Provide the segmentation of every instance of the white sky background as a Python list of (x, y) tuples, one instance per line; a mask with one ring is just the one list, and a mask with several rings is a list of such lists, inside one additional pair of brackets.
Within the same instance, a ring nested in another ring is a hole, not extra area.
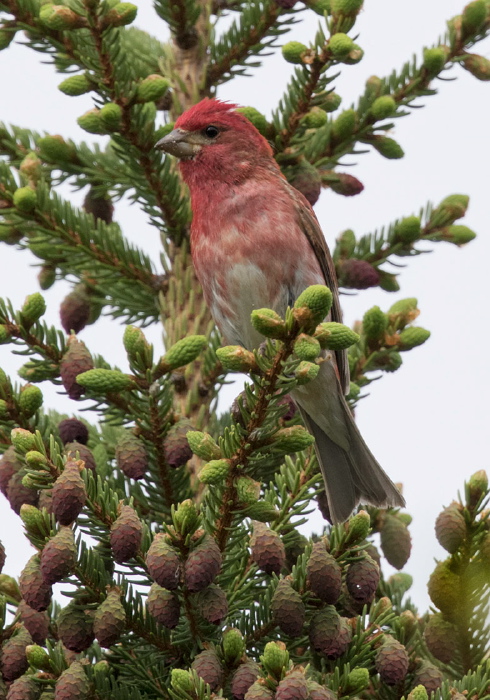
[[(348, 169), (366, 185), (363, 194), (349, 199), (326, 191), (315, 208), (330, 246), (341, 231), (351, 227), (359, 236), (399, 217), (416, 213), (429, 200), (436, 203), (451, 193), (470, 194), (471, 204), (464, 222), (480, 236), (462, 250), (446, 243), (433, 244), (433, 254), (413, 258), (400, 276), (401, 291), (394, 295), (375, 289), (342, 299), (346, 323), (350, 324), (376, 303), (385, 310), (398, 299), (416, 296), (422, 311), (417, 323), (431, 330), (431, 339), (422, 347), (404, 354), (404, 367), (372, 385), (370, 397), (362, 401), (357, 412), (358, 424), (372, 450), (394, 481), (403, 482), (409, 512), (414, 516), (411, 531), (415, 547), (406, 568), (415, 578), (412, 597), (422, 610), (430, 604), (425, 587), (436, 557), (446, 557), (434, 536), (434, 521), (441, 508), (455, 498), (465, 479), (478, 469), (488, 468), (488, 333), (489, 227), (490, 87), (456, 66), (448, 75), (458, 78), (452, 82), (435, 81), (440, 94), (418, 101), (427, 107), (397, 121), (393, 135), (406, 151), (405, 159), (390, 162), (374, 152), (358, 157), (358, 166)], [(362, 93), (365, 81), (372, 74), (384, 76), (436, 41), (445, 29), (445, 20), (461, 12), (465, 0), (411, 0), (410, 4), (383, 0), (367, 0), (356, 27), (365, 56), (359, 65), (343, 67), (335, 89), (342, 95), (345, 109)], [(1, 86), (0, 121), (90, 142), (101, 140), (80, 130), (75, 119), (93, 106), (90, 96), (66, 97), (55, 88), (63, 78), (49, 65), (40, 64), (43, 56), (18, 45), (0, 53)], [(283, 91), (292, 68), (276, 52), (252, 78), (239, 78), (220, 88), (219, 97), (257, 107), (269, 117)], [(9, 297), (18, 309), (27, 294), (38, 290), (34, 256), (0, 245), (0, 296)], [(17, 576), (32, 552), (17, 518), (0, 494), (0, 536), (8, 552), (6, 572)], [(79, 335), (91, 350), (124, 369), (126, 362), (121, 340), (124, 327), (103, 318), (94, 326), (88, 327)], [(126, 236), (158, 260), (159, 235), (137, 208), (118, 203), (115, 215)], [(161, 39), (166, 38), (166, 26), (154, 14), (150, 0), (140, 0), (136, 24)], [(59, 326), (58, 307), (70, 286), (62, 281), (44, 294), (49, 305), (45, 321)], [(280, 43), (295, 39), (309, 43), (320, 18), (308, 12), (303, 20)], [(44, 382), (45, 406), (72, 413), (79, 407)], [(0, 347), (0, 366), (13, 376), (25, 359), (13, 356), (9, 345)], [(161, 349), (160, 329), (148, 328), (147, 337)], [(67, 186), (62, 194), (78, 205), (83, 194), (70, 192)], [(490, 57), (489, 40), (476, 46), (476, 51)], [(323, 520), (311, 515), (311, 529), (320, 530)], [(239, 389), (229, 386), (225, 398), (231, 400)]]

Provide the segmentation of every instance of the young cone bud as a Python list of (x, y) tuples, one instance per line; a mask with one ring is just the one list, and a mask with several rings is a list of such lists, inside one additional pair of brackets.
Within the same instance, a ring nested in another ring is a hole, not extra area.
[(32, 644), (32, 639), (25, 627), (21, 626), (17, 633), (9, 638), (3, 645), (1, 655), (1, 670), (4, 681), (12, 681), (21, 676), (27, 670), (28, 666), (26, 655), (26, 649), (28, 645)]
[(374, 306), (364, 314), (363, 321), (363, 330), (368, 340), (380, 340), (384, 338), (388, 323), (388, 319), (386, 315), (378, 306)]
[(284, 545), (278, 533), (259, 522), (254, 522), (253, 527), (253, 533), (250, 540), (250, 544), (252, 559), (257, 565), (259, 569), (268, 574), (274, 573), (278, 575), (285, 564), (285, 550)]
[(346, 577), (346, 583), (349, 593), (356, 602), (363, 604), (372, 602), (379, 582), (380, 574), (379, 566), (376, 563), (368, 554), (349, 565)]
[(282, 339), (281, 338), (285, 337), (287, 331), (283, 319), (275, 311), (265, 308), (253, 310), (250, 319), (255, 329), (265, 337)]
[(294, 352), (299, 359), (309, 361), (314, 361), (319, 355), (321, 351), (320, 344), (317, 339), (306, 334), (300, 334), (296, 340), (294, 346)]
[(421, 225), (420, 218), (415, 216), (411, 216), (403, 219), (396, 224), (394, 229), (395, 241), (409, 244), (417, 240), (421, 234)]
[(469, 72), (480, 81), (490, 81), (490, 60), (483, 56), (475, 54), (466, 54), (460, 64), (463, 68)]
[[(423, 685), (417, 685), (409, 694), (407, 700), (428, 700), (428, 695), (426, 690)], [(452, 700), (465, 700), (466, 696), (459, 693), (451, 694)]]
[(72, 602), (60, 611), (57, 621), (58, 630), (58, 634), (65, 647), (71, 651), (78, 653), (84, 651), (91, 645), (94, 640), (94, 629), (93, 612), (85, 610)]
[(137, 6), (131, 3), (125, 2), (120, 2), (115, 5), (105, 16), (103, 21), (104, 27), (115, 27), (124, 26), (133, 22), (137, 14)]
[(466, 537), (466, 525), (464, 517), (458, 508), (456, 504), (452, 504), (441, 512), (436, 519), (435, 528), (436, 536), (439, 543), (451, 554), (455, 553), (462, 545)]
[(247, 661), (241, 664), (235, 672), (231, 681), (231, 692), (233, 700), (244, 700), (247, 692), (254, 683), (260, 674), (260, 668), (256, 662), (252, 661)]
[(404, 523), (395, 516), (387, 514), (381, 532), (381, 548), (388, 562), (397, 569), (402, 569), (405, 565), (409, 558), (411, 550), (411, 538), (408, 530)]
[(301, 597), (294, 589), (288, 579), (283, 579), (278, 583), (271, 602), (271, 608), (274, 620), (279, 626), (282, 631), (292, 637), (297, 637), (302, 634), (306, 613), (304, 605)]
[(381, 680), (388, 685), (393, 686), (398, 685), (405, 677), (408, 670), (409, 658), (405, 647), (392, 637), (389, 637), (387, 641), (380, 647), (376, 656), (375, 663), (376, 669), (380, 675)]
[(77, 553), (74, 534), (71, 528), (67, 527), (61, 527), (57, 534), (46, 544), (41, 553), (40, 566), (42, 575), (44, 580), (47, 585), (52, 585), (60, 581), (70, 574), (76, 563), (76, 557)]
[(188, 364), (195, 360), (207, 344), (207, 340), (205, 336), (201, 335), (193, 335), (176, 342), (168, 351), (164, 357), (160, 361), (159, 366), (165, 373)]
[(353, 49), (354, 45), (353, 40), (349, 36), (344, 33), (339, 32), (331, 36), (328, 42), (328, 48), (334, 59), (340, 60), (349, 54), (349, 52)]
[(131, 506), (123, 505), (120, 510), (118, 518), (114, 522), (111, 527), (110, 538), (111, 549), (115, 562), (121, 564), (128, 561), (137, 555), (141, 545), (143, 530), (143, 526), (136, 512)]
[(78, 516), (85, 504), (86, 498), (86, 492), (84, 482), (80, 475), (80, 470), (77, 462), (72, 461), (68, 461), (65, 466), (64, 470), (55, 482), (52, 491), (52, 510), (58, 522), (62, 525), (70, 525)]
[(217, 349), (216, 353), (218, 359), (226, 370), (236, 372), (242, 372), (247, 373), (258, 369), (256, 361), (253, 353), (238, 345), (232, 345)]
[(14, 192), (13, 199), (13, 204), (21, 213), (28, 214), (32, 212), (35, 208), (37, 203), (37, 198), (36, 191), (29, 186), (25, 186), (20, 188), (19, 188)]
[(319, 342), (322, 348), (333, 350), (344, 350), (360, 341), (359, 335), (343, 324), (335, 322), (326, 322), (319, 325), (315, 332), (315, 337)]
[(371, 104), (370, 112), (373, 118), (377, 121), (385, 119), (393, 115), (396, 111), (396, 103), (394, 99), (389, 95), (384, 95), (375, 99), (372, 105)]
[(176, 532), (184, 537), (189, 534), (193, 534), (199, 525), (199, 514), (195, 504), (191, 499), (187, 499), (179, 504), (173, 515), (173, 520)]
[(46, 310), (46, 303), (43, 297), (40, 293), (34, 293), (34, 294), (27, 296), (20, 313), (22, 325), (27, 328), (29, 328), (45, 314)]
[(458, 632), (456, 627), (444, 619), (443, 615), (438, 613), (430, 616), (424, 630), (424, 638), (430, 652), (435, 658), (443, 663), (451, 663), (457, 655), (458, 651)]
[(164, 439), (164, 451), (165, 459), (169, 467), (174, 468), (178, 468), (185, 465), (192, 456), (192, 450), (188, 440), (187, 435), (192, 429), (192, 424), (186, 419), (182, 419), (175, 423), (170, 429)]
[(35, 183), (39, 181), (42, 175), (42, 165), (41, 161), (37, 155), (33, 152), (26, 154), (19, 167), (19, 171), (29, 180)]
[(78, 383), (93, 393), (104, 395), (113, 392), (125, 391), (134, 388), (134, 382), (132, 377), (117, 370), (104, 369), (100, 368), (90, 370), (79, 375), (77, 378)]
[(46, 610), (50, 603), (52, 595), (51, 587), (45, 582), (40, 569), (40, 558), (36, 553), (27, 563), (20, 575), (19, 582), (20, 591), (25, 602), (28, 606), (39, 612)]
[(121, 591), (117, 588), (113, 588), (108, 594), (106, 598), (96, 610), (94, 620), (94, 631), (96, 639), (102, 647), (109, 647), (113, 645), (118, 641), (126, 626), (126, 616), (124, 607), (121, 601)]
[(447, 46), (441, 46), (437, 47), (424, 49), (423, 54), (423, 66), (431, 76), (434, 76), (441, 72), (447, 62), (449, 53)]
[(227, 665), (234, 665), (239, 662), (246, 650), (246, 645), (242, 634), (238, 628), (230, 628), (224, 632), (222, 643), (224, 659)]
[(190, 430), (186, 433), (186, 437), (192, 452), (202, 459), (207, 461), (221, 458), (221, 450), (210, 434), (197, 431)]
[(185, 563), (184, 572), (185, 583), (189, 592), (198, 592), (202, 590), (212, 583), (221, 570), (222, 558), (221, 553), (215, 540), (209, 535), (205, 535), (203, 539), (190, 553)]
[(277, 431), (272, 438), (271, 444), (277, 454), (289, 454), (303, 450), (314, 443), (314, 438), (301, 426), (291, 426)]
[[(268, 122), (264, 115), (257, 110), (256, 108), (248, 106), (249, 107), (243, 107), (236, 109), (236, 112), (240, 113), (250, 121), (263, 136), (267, 137), (270, 131), (270, 127)], [(286, 0), (287, 2), (290, 0)]]
[(90, 687), (82, 664), (78, 661), (74, 661), (60, 676), (56, 683), (54, 693), (54, 700), (88, 700)]
[(209, 684), (211, 691), (215, 692), (221, 687), (223, 680), (223, 667), (215, 651), (211, 649), (204, 651), (197, 655), (192, 663), (191, 668), (196, 671), (197, 675), (204, 680), (204, 682)]
[(121, 127), (122, 115), (122, 108), (117, 103), (109, 102), (102, 107), (100, 111), (100, 119), (103, 125), (108, 132), (118, 131)]
[(410, 327), (405, 329), (400, 333), (399, 340), (399, 351), (407, 351), (413, 348), (421, 345), (426, 342), (430, 336), (430, 331), (427, 330), (420, 327)]
[(70, 145), (66, 143), (62, 136), (58, 135), (50, 135), (38, 139), (37, 143), (40, 149), (41, 155), (46, 161), (55, 163), (62, 162), (73, 161), (76, 157), (75, 149)]
[(228, 601), (225, 593), (218, 585), (211, 584), (197, 595), (197, 603), (199, 611), (202, 617), (211, 624), (218, 625), (225, 619), (228, 613)]
[(71, 76), (63, 81), (58, 85), (58, 89), (65, 94), (69, 96), (78, 96), (89, 92), (93, 86), (90, 80), (83, 74), (80, 74)]
[(316, 327), (328, 314), (332, 305), (333, 297), (329, 288), (323, 285), (312, 285), (299, 295), (294, 305), (296, 320), (302, 325)]
[(181, 565), (180, 559), (177, 551), (167, 543), (163, 534), (156, 534), (146, 556), (146, 564), (151, 578), (159, 585), (169, 590), (173, 590), (177, 588), (179, 584)]
[(61, 441), (65, 445), (74, 442), (84, 445), (86, 445), (88, 441), (89, 433), (86, 425), (76, 418), (62, 420), (58, 425), (58, 429)]
[(148, 466), (148, 455), (143, 442), (129, 431), (126, 431), (118, 440), (116, 446), (116, 459), (118, 467), (126, 477), (137, 480), (143, 478), (146, 474)]
[(299, 42), (295, 41), (291, 41), (282, 46), (282, 54), (285, 60), (290, 63), (295, 64), (301, 64), (303, 61), (303, 57), (308, 50), (307, 46)]
[(36, 669), (40, 669), (48, 671), (52, 671), (52, 666), (48, 654), (44, 648), (35, 644), (26, 646), (26, 655), (29, 665)]
[(308, 560), (306, 570), (308, 586), (313, 593), (324, 602), (333, 605), (336, 603), (340, 596), (342, 580), (342, 571), (335, 558), (325, 550), (325, 541), (321, 540), (313, 544), (312, 550)]
[(168, 629), (174, 629), (178, 624), (180, 617), (180, 605), (178, 597), (173, 593), (155, 583), (153, 583), (148, 594), (147, 601), (148, 610), (154, 619)]
[(71, 336), (68, 341), (68, 348), (61, 361), (60, 368), (61, 379), (66, 392), (71, 399), (77, 400), (81, 398), (85, 391), (84, 387), (77, 383), (77, 376), (93, 368), (92, 357), (82, 341), (79, 341), (76, 337)]
[(156, 74), (152, 74), (140, 82), (137, 88), (136, 97), (136, 101), (140, 103), (155, 102), (165, 95), (169, 87), (169, 83), (167, 79), (160, 75)]

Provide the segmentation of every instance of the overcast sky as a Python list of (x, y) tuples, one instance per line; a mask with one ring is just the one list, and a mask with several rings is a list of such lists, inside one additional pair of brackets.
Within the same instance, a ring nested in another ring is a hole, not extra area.
[[(330, 246), (341, 231), (350, 227), (359, 235), (417, 211), (429, 200), (436, 204), (450, 193), (470, 194), (470, 207), (464, 223), (478, 233), (478, 239), (462, 249), (443, 242), (426, 247), (434, 252), (413, 259), (400, 276), (401, 292), (392, 295), (377, 289), (342, 298), (346, 322), (350, 324), (376, 303), (385, 311), (398, 299), (417, 296), (421, 313), (417, 323), (431, 331), (431, 339), (422, 347), (405, 354), (403, 368), (371, 385), (369, 397), (361, 402), (356, 416), (367, 443), (394, 481), (403, 482), (408, 510), (414, 518), (411, 529), (415, 549), (405, 569), (416, 578), (411, 596), (423, 610), (429, 603), (425, 585), (436, 559), (446, 555), (435, 539), (433, 525), (438, 512), (455, 498), (465, 479), (478, 469), (488, 468), (488, 319), (490, 246), (488, 230), (490, 217), (488, 164), (490, 160), (488, 125), (490, 114), (490, 87), (456, 66), (448, 75), (456, 81), (435, 83), (440, 94), (420, 101), (426, 107), (397, 122), (393, 135), (406, 151), (405, 159), (389, 162), (374, 152), (358, 157), (358, 166), (349, 170), (366, 185), (363, 194), (349, 199), (325, 191), (315, 208)], [(365, 80), (372, 74), (384, 76), (436, 41), (445, 29), (445, 21), (463, 10), (463, 0), (413, 0), (409, 3), (395, 3), (391, 0), (368, 0), (356, 26), (365, 57), (357, 66), (345, 66), (336, 86), (346, 108), (362, 93)], [(50, 65), (40, 64), (43, 57), (18, 44), (0, 53), (2, 84), (0, 121), (90, 142), (105, 141), (80, 130), (75, 119), (93, 106), (90, 95), (73, 98), (61, 94), (56, 87), (62, 79)], [(219, 97), (254, 106), (269, 116), (282, 94), (291, 68), (279, 55), (267, 58), (252, 78), (240, 78), (220, 88)], [(38, 290), (34, 256), (0, 245), (0, 295), (9, 297), (18, 309), (27, 294)], [(8, 553), (7, 573), (18, 574), (32, 552), (16, 516), (0, 494), (2, 537)], [(106, 318), (79, 334), (93, 352), (104, 354), (108, 361), (125, 368), (125, 355), (120, 342), (124, 328)], [(116, 206), (116, 217), (127, 237), (158, 259), (159, 236), (138, 209), (122, 203)], [(141, 0), (136, 24), (163, 40), (167, 37), (165, 24), (156, 18), (149, 0)], [(57, 308), (70, 287), (63, 281), (47, 292), (47, 323), (59, 324)], [(46, 406), (73, 413), (77, 406), (46, 383), (42, 385)], [(294, 39), (307, 42), (314, 34), (319, 18), (308, 12), (304, 21), (280, 42)], [(25, 359), (11, 356), (9, 346), (0, 346), (0, 366), (13, 375)], [(147, 330), (147, 336), (162, 349), (160, 331), (157, 327)], [(64, 187), (63, 194), (77, 205), (83, 196)], [(489, 58), (489, 40), (475, 48)], [(312, 516), (310, 526), (318, 531), (322, 520)], [(230, 387), (222, 407), (238, 391)]]

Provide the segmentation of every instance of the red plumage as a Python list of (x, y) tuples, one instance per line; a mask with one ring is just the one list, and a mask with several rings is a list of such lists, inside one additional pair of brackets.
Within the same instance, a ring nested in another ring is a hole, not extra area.
[[(191, 231), (191, 252), (196, 271), (212, 314), (226, 342), (256, 349), (263, 339), (251, 326), (250, 315), (254, 308), (271, 307), (282, 314), (303, 290), (311, 284), (327, 284), (335, 296), (331, 317), (334, 321), (342, 321), (335, 272), (328, 249), (313, 211), (306, 199), (285, 180), (274, 158), (270, 144), (243, 115), (234, 110), (237, 105), (206, 99), (185, 112), (176, 122), (174, 131), (160, 142), (161, 148), (181, 157), (181, 173), (190, 190), (193, 215)], [(348, 387), (348, 372), (345, 353), (337, 353), (324, 363), (316, 380), (295, 390), (294, 396), (307, 426), (315, 437), (317, 454), (325, 482), (330, 511), (334, 522), (345, 520), (360, 500), (378, 505), (403, 505), (403, 499), (376, 461), (359, 434), (343, 396), (342, 389)]]

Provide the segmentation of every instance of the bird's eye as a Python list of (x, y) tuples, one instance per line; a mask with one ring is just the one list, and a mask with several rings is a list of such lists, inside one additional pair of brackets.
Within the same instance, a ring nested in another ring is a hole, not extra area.
[(217, 127), (210, 125), (204, 129), (204, 135), (209, 138), (213, 139), (217, 137), (219, 133), (219, 129)]

